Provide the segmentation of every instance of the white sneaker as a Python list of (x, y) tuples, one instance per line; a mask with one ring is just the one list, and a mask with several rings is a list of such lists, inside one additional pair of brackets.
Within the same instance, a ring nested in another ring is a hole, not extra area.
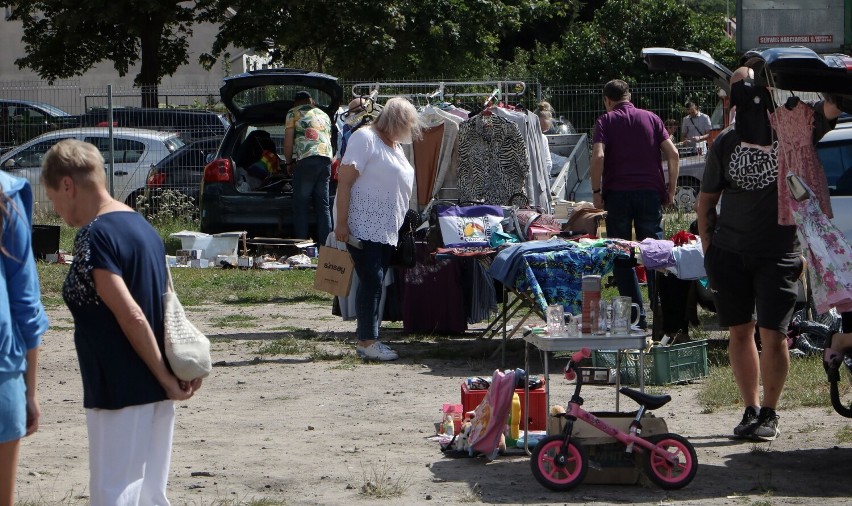
[(399, 359), (397, 352), (396, 352), (380, 341), (376, 341), (369, 346), (365, 347), (360, 346), (356, 347), (356, 352), (361, 358), (383, 361), (389, 361)]

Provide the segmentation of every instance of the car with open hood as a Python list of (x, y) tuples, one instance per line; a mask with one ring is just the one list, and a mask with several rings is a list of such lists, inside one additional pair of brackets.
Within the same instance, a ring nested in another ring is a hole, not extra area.
[[(819, 55), (810, 49), (802, 47), (774, 47), (749, 50), (741, 57), (740, 63), (756, 58), (769, 72), (756, 72), (758, 84), (771, 86), (785, 96), (794, 91), (798, 96), (831, 93), (843, 112), (852, 115), (852, 57), (841, 54)], [(834, 216), (834, 222), (852, 243), (852, 124), (841, 121), (836, 129), (824, 136), (817, 145), (817, 152), (826, 172)], [(695, 52), (656, 47), (642, 49), (642, 56), (650, 71), (675, 72), (685, 76), (704, 78), (713, 81), (728, 96), (730, 92), (729, 80), (733, 72), (717, 62), (707, 52)], [(703, 175), (704, 159), (694, 160), (685, 159), (681, 165), (679, 180), (685, 176), (694, 177)]]
[[(325, 74), (296, 69), (282, 69), (257, 70), (226, 78), (220, 92), (222, 102), (231, 113), (232, 121), (213, 160), (204, 169), (200, 193), (200, 226), (203, 233), (216, 233), (234, 231), (246, 231), (250, 237), (292, 238), (293, 216), (292, 179), (284, 172), (283, 155), (284, 123), (287, 112), (292, 108), (295, 94), (300, 91), (308, 91), (317, 106), (333, 119), (342, 99), (343, 91), (336, 78)], [(314, 239), (325, 241), (316, 235), (315, 213), (309, 212), (309, 228)], [(333, 126), (332, 146), (336, 146), (337, 129)]]

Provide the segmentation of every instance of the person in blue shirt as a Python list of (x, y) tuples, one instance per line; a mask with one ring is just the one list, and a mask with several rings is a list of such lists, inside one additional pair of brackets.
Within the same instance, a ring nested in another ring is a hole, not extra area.
[(74, 320), (74, 340), (82, 379), (89, 447), (89, 492), (91, 505), (169, 505), (166, 495), (175, 418), (174, 400), (188, 400), (201, 386), (201, 379), (181, 381), (170, 370), (164, 354), (164, 295), (168, 278), (163, 240), (140, 213), (111, 197), (107, 189), (103, 157), (95, 145), (72, 139), (57, 142), (46, 154), (42, 162), (41, 179), (56, 212), (68, 225), (79, 228), (74, 241), (74, 257), (61, 292)]
[(40, 286), (31, 245), (31, 220), (33, 204), (31, 187), (28, 182), (0, 171), (0, 276), (0, 505), (14, 505), (14, 489), (20, 439), (33, 433), (38, 429), (40, 415), (36, 379), (38, 350), (42, 334), (48, 329), (48, 320), (41, 302)]

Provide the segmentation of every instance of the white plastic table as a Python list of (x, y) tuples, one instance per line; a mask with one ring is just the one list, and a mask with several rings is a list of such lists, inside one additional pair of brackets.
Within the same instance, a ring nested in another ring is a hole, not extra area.
[[(594, 350), (616, 350), (616, 411), (619, 411), (620, 367), (621, 351), (626, 350), (639, 350), (639, 389), (644, 392), (645, 348), (650, 334), (644, 331), (634, 333), (598, 335), (594, 334), (582, 334), (578, 337), (551, 337), (547, 335), (531, 333), (523, 337), (525, 344), (525, 370), (529, 378), (529, 345), (533, 346), (544, 352), (545, 400), (546, 409), (550, 410), (549, 391), (550, 384), (549, 373), (549, 353), (554, 352), (562, 352), (577, 351), (585, 347)], [(529, 413), (529, 381), (525, 381), (524, 413)], [(528, 443), (529, 415), (525, 421), (525, 440), (524, 449), (529, 453)]]

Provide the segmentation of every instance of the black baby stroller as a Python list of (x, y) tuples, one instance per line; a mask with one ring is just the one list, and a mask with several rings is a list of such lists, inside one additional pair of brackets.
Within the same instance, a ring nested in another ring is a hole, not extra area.
[[(811, 320), (805, 320), (800, 312), (796, 314), (790, 328), (788, 336), (793, 342), (792, 349), (801, 354), (822, 356), (827, 342), (832, 334), (842, 331), (842, 318), (836, 311), (832, 310), (825, 314), (816, 316)], [(840, 381), (852, 381), (852, 356), (846, 354), (841, 361), (830, 364), (825, 362), (823, 364), (828, 377), (830, 398), (832, 406), (837, 413), (848, 418), (852, 418), (852, 401), (847, 406), (841, 396)], [(844, 319), (852, 315), (844, 314)]]

